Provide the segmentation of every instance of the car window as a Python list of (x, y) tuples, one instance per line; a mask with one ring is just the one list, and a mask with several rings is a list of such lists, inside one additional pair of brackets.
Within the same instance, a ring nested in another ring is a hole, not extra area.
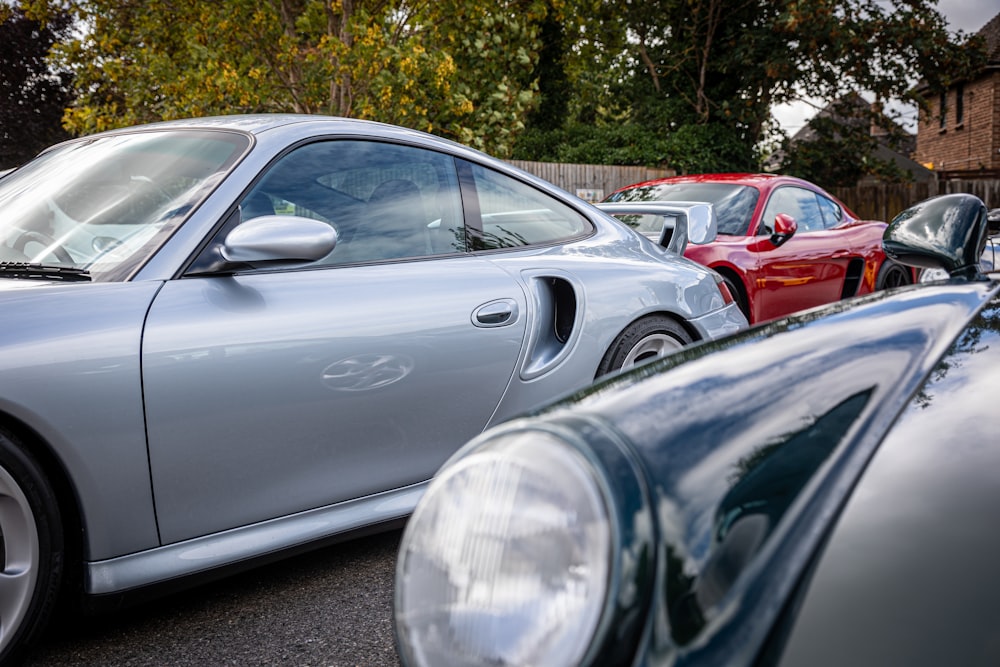
[(0, 223), (0, 262), (40, 263), (87, 271), (93, 280), (110, 281), (123, 280), (145, 262), (215, 187), (249, 147), (249, 137), (239, 133), (184, 130), (160, 130), (103, 136), (72, 142), (47, 152), (3, 178), (0, 188), (0, 205), (5, 213)]
[(794, 218), (797, 224), (798, 232), (818, 231), (825, 228), (824, 219), (816, 194), (809, 190), (796, 187), (781, 187), (772, 192), (764, 211), (762, 223), (762, 233), (771, 234), (774, 228), (774, 219), (779, 214), (787, 214)]
[(329, 265), (442, 255), (465, 250), (461, 201), (454, 161), (451, 156), (414, 147), (370, 141), (341, 140), (313, 143), (300, 147), (278, 160), (240, 203), (242, 222), (264, 215), (296, 215), (330, 223), (338, 233), (336, 249), (320, 263)]
[(511, 177), (478, 165), (465, 163), (473, 180), (479, 213), (477, 224), (469, 223), (469, 233), (473, 240), (473, 248), (477, 250), (491, 250), (557, 242), (580, 237), (592, 231), (590, 223), (577, 211), (553, 197)]
[(822, 214), (824, 227), (828, 229), (835, 227), (840, 224), (842, 217), (842, 210), (840, 206), (828, 198), (817, 194), (817, 200)]
[(675, 201), (707, 202), (713, 205), (718, 222), (718, 234), (743, 235), (747, 234), (760, 193), (755, 187), (726, 183), (697, 182), (699, 183), (678, 183), (658, 184), (631, 188), (614, 193), (606, 200), (610, 202), (632, 202)]

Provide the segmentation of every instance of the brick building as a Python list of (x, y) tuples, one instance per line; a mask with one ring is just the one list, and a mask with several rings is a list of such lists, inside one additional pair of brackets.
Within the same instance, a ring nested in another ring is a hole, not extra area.
[(915, 157), (916, 161), (934, 170), (940, 178), (1000, 178), (1000, 14), (996, 14), (978, 33), (985, 39), (987, 53), (987, 65), (974, 78), (956, 83), (945, 94), (930, 100), (930, 114), (921, 114), (918, 123)]

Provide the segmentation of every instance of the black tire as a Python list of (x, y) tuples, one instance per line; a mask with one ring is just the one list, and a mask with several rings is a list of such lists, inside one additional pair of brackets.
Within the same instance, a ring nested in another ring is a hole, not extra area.
[(744, 316), (750, 321), (750, 314), (747, 296), (742, 288), (742, 284), (737, 284), (737, 280), (726, 274), (720, 273), (730, 292)]
[(691, 335), (673, 318), (663, 315), (650, 315), (635, 321), (619, 334), (608, 349), (597, 370), (596, 378), (620, 369), (634, 366), (669, 353), (689, 344), (693, 341)]
[(0, 428), (0, 580), (5, 580), (0, 590), (0, 664), (15, 663), (27, 648), (39, 639), (56, 604), (63, 575), (64, 557), (64, 544), (61, 519), (57, 501), (38, 464), (14, 435)]
[(913, 280), (910, 270), (906, 267), (887, 258), (883, 263), (879, 270), (876, 281), (875, 289), (880, 290), (912, 284)]

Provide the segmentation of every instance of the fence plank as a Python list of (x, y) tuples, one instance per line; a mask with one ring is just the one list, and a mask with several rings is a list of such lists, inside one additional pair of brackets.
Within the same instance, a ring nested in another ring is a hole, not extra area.
[(941, 194), (965, 193), (977, 196), (984, 202), (988, 209), (1000, 207), (1000, 179), (976, 180), (951, 179), (939, 182), (933, 179), (922, 183), (900, 184), (864, 184), (848, 188), (831, 188), (830, 191), (862, 219), (890, 221), (903, 210), (928, 198)]
[[(837, 197), (862, 219), (889, 221), (905, 209), (928, 198), (939, 194), (962, 193), (972, 194), (982, 199), (988, 208), (1000, 208), (1000, 179), (959, 180), (951, 179), (940, 181), (932, 179), (928, 182), (904, 184), (862, 184), (848, 188), (831, 188), (830, 192)], [(642, 167), (538, 162), (511, 160), (510, 164), (546, 180), (589, 201), (599, 201), (619, 188), (635, 183), (675, 175), (675, 170)]]
[(636, 166), (621, 166), (539, 162), (511, 160), (510, 164), (552, 183), (569, 192), (589, 201), (599, 201), (621, 187), (635, 183), (675, 175), (676, 171), (669, 169), (661, 169)]

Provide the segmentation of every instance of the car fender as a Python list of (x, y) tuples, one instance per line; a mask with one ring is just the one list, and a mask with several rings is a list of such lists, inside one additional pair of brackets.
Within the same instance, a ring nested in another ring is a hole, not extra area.
[(0, 391), (0, 417), (36, 434), (36, 446), (46, 447), (66, 471), (72, 471), (69, 480), (81, 508), (85, 539), (84, 558), (100, 559), (158, 545), (148, 468), (143, 411), (140, 360), (141, 334), (145, 315), (161, 283), (40, 283), (21, 280), (0, 280), (0, 310), (7, 321), (18, 321), (18, 327), (5, 327), (0, 337), (0, 375), (5, 379)]

